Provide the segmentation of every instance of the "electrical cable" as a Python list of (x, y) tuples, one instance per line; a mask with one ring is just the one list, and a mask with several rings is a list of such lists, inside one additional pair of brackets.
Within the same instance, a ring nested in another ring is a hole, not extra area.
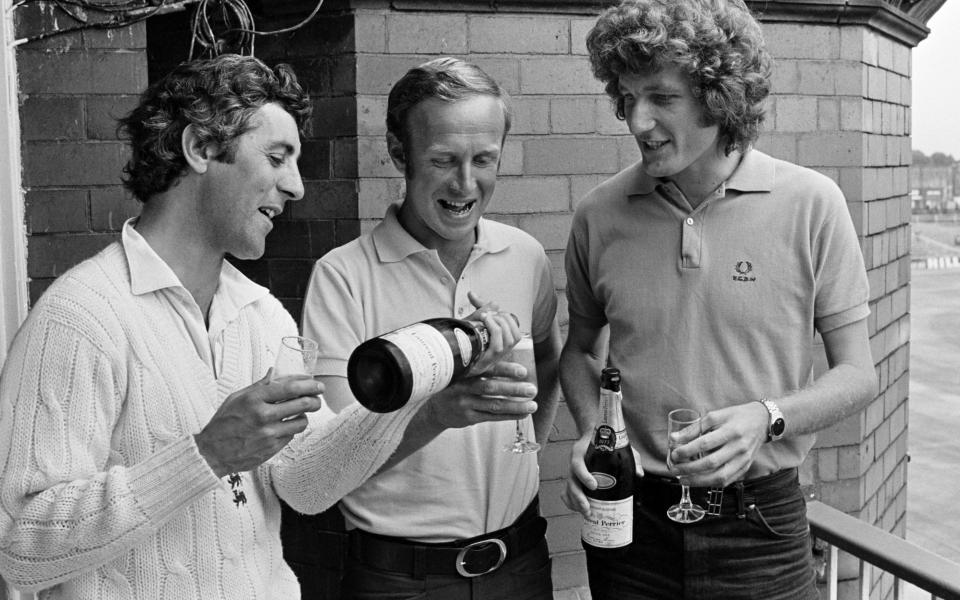
[[(114, 1), (106, 0), (102, 3), (92, 0), (17, 0), (11, 7), (15, 9), (33, 3), (51, 3), (78, 25), (41, 33), (13, 41), (11, 47), (69, 33), (91, 29), (112, 29), (126, 27), (147, 19), (155, 15), (183, 9), (192, 4), (196, 4), (191, 21), (191, 38), (189, 58), (193, 59), (195, 50), (202, 55), (215, 56), (227, 49), (253, 55), (256, 36), (273, 35), (289, 33), (303, 27), (317, 15), (325, 0), (319, 0), (309, 15), (293, 26), (270, 31), (258, 31), (255, 26), (254, 18), (246, 0), (138, 0)], [(94, 12), (109, 15), (109, 19), (100, 21), (93, 20), (82, 11)], [(211, 17), (211, 11), (220, 8), (218, 15)], [(231, 35), (236, 35), (236, 39), (229, 42), (226, 38)], [(70, 10), (68, 6), (82, 9), (79, 11)]]

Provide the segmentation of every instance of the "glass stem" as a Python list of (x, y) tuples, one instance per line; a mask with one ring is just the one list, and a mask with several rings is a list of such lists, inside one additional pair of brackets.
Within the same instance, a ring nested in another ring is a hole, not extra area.
[(680, 502), (680, 506), (683, 508), (692, 508), (692, 503), (689, 493), (689, 486), (685, 484), (681, 484), (682, 494)]

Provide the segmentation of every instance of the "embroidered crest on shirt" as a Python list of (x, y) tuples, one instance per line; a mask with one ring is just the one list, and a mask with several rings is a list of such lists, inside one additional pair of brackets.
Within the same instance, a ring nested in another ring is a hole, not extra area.
[(733, 280), (741, 282), (752, 282), (756, 281), (756, 277), (753, 273), (753, 266), (750, 261), (740, 260), (734, 266)]

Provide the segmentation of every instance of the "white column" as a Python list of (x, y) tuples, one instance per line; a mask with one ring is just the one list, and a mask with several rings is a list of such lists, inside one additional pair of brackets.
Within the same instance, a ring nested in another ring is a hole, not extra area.
[(20, 129), (17, 95), (17, 82), (11, 3), (4, 1), (0, 21), (0, 364), (5, 357), (7, 350), (19, 325), (26, 316), (28, 300), (26, 266), (26, 244), (24, 220), (24, 198), (21, 186)]
[[(0, 19), (0, 364), (4, 360), (8, 348), (19, 325), (26, 316), (27, 308), (26, 244), (24, 221), (24, 199), (21, 187), (20, 130), (17, 95), (15, 52), (12, 19), (12, 3), (4, 2)], [(28, 600), (34, 598), (34, 594), (23, 594), (7, 589), (6, 584), (0, 578), (0, 600)]]

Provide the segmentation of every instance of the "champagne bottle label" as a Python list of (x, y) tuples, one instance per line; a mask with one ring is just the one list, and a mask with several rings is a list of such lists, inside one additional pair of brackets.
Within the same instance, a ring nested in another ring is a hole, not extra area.
[(435, 393), (445, 388), (452, 378), (454, 370), (454, 359), (449, 345), (441, 332), (429, 325), (417, 323), (381, 336), (396, 345), (406, 357), (410, 364), (412, 380), (411, 398), (421, 398)]
[(610, 549), (619, 548), (629, 545), (633, 539), (633, 500), (632, 496), (622, 500), (607, 501), (588, 498), (590, 509), (590, 516), (584, 519), (581, 535), (584, 542), (597, 548)]

